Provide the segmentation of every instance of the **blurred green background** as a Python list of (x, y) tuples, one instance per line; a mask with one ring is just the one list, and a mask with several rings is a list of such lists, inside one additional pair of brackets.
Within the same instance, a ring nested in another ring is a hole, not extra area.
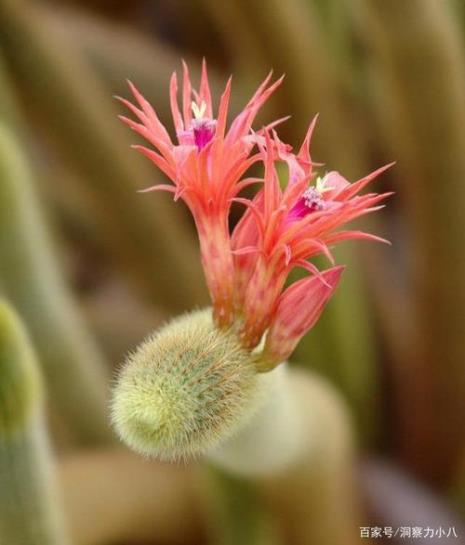
[[(135, 82), (170, 128), (168, 77), (184, 58), (196, 76), (205, 56), (217, 98), (229, 74), (233, 73), (233, 112), (237, 112), (270, 69), (287, 77), (256, 125), (292, 113), (279, 134), (297, 148), (312, 116), (321, 114), (313, 142), (313, 157), (329, 170), (338, 170), (352, 181), (395, 159), (396, 165), (375, 182), (377, 191), (395, 190), (385, 210), (358, 224), (392, 241), (392, 247), (353, 242), (335, 251), (338, 261), (349, 264), (343, 282), (319, 323), (300, 344), (291, 361), (326, 375), (348, 403), (360, 453), (359, 487), (374, 520), (389, 520), (391, 506), (402, 499), (414, 508), (426, 492), (410, 488), (414, 480), (431, 491), (431, 515), (439, 525), (465, 511), (465, 3), (461, 0), (218, 0), (50, 1), (0, 0), (0, 289), (21, 316), (32, 337), (44, 375), (50, 428), (59, 462), (77, 451), (115, 442), (108, 423), (107, 398), (115, 368), (146, 334), (171, 315), (208, 303), (193, 224), (186, 209), (161, 193), (141, 195), (135, 191), (153, 184), (162, 176), (144, 159), (128, 148), (135, 138), (116, 120), (120, 108), (113, 95), (128, 96), (126, 77)], [(184, 517), (183, 500), (172, 499), (166, 519)], [(101, 543), (140, 543), (122, 532)], [(86, 480), (87, 473), (78, 465), (65, 474)], [(171, 543), (163, 533), (153, 543)], [(98, 543), (98, 538), (83, 538), (79, 543)]]

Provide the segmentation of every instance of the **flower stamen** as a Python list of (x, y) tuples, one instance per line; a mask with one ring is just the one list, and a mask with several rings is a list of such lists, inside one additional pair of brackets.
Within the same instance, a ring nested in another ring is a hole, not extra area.
[(314, 187), (310, 187), (303, 193), (302, 198), (306, 207), (308, 208), (310, 212), (323, 210), (325, 207), (325, 202), (321, 195), (321, 193), (318, 189)]
[(204, 117), (207, 107), (205, 102), (203, 101), (199, 105), (193, 101), (191, 106), (194, 117), (189, 125), (188, 132), (190, 132), (194, 143), (200, 152), (213, 138), (216, 130), (217, 121), (208, 117)]
[(206, 105), (205, 101), (201, 101), (200, 106), (194, 101), (192, 101), (191, 106), (192, 111), (195, 119), (201, 119), (203, 118), (206, 111)]

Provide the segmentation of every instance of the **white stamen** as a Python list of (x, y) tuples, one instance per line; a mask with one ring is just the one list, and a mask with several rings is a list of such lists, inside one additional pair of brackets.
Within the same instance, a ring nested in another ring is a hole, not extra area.
[(320, 192), (314, 187), (309, 187), (303, 194), (304, 201), (306, 206), (311, 209), (322, 210), (324, 207), (325, 203), (322, 197)]
[(201, 119), (203, 118), (206, 111), (206, 104), (203, 100), (202, 103), (201, 101), (200, 108), (197, 103), (193, 101), (191, 105), (191, 108), (195, 119)]
[(326, 174), (323, 178), (319, 177), (317, 177), (315, 187), (315, 189), (318, 193), (323, 194), (323, 193), (334, 189), (333, 187), (326, 187), (327, 180), (327, 176)]

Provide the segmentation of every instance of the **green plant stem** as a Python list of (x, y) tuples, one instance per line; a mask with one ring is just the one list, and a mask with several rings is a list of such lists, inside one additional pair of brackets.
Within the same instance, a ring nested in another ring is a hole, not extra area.
[(207, 493), (208, 507), (205, 508), (207, 512), (207, 524), (210, 540), (215, 545), (277, 545), (283, 541), (279, 537), (276, 525), (273, 521), (271, 513), (266, 511), (266, 504), (257, 484), (249, 480), (235, 476), (213, 466), (208, 466), (204, 473), (204, 484), (208, 489)]
[(28, 340), (17, 317), (5, 303), (1, 301), (0, 306), (0, 536), (1, 542), (10, 545), (66, 545), (68, 540), (65, 534), (57, 499), (47, 436), (43, 424), (41, 387), (36, 363)]
[(83, 175), (82, 181), (100, 209), (101, 229), (96, 235), (105, 238), (107, 246), (129, 275), (152, 301), (178, 311), (198, 305), (207, 298), (193, 235), (189, 232), (182, 209), (169, 202), (167, 196), (138, 194), (136, 190), (153, 185), (156, 180), (156, 170), (151, 168), (146, 160), (128, 149), (135, 137), (117, 121), (118, 110), (104, 90), (99, 79), (71, 41), (41, 25), (40, 11), (32, 3), (1, 0), (0, 5), (0, 20), (3, 30), (0, 40), (12, 70), (23, 89), (28, 89), (28, 98), (49, 136)]
[(465, 323), (465, 292), (461, 288), (465, 274), (465, 253), (463, 246), (465, 191), (465, 104), (463, 97), (465, 86), (465, 56), (457, 22), (448, 3), (431, 0), (393, 0), (389, 2), (360, 0), (356, 12), (360, 19), (361, 34), (372, 48), (371, 77), (374, 110), (381, 124), (387, 144), (399, 160), (400, 186), (410, 237), (415, 253), (409, 264), (411, 268), (409, 292), (413, 305), (413, 331), (407, 348), (395, 369), (398, 411), (402, 418), (397, 423), (398, 444), (402, 446), (402, 456), (425, 476), (436, 482), (443, 481), (456, 466), (463, 444), (463, 415), (465, 411), (465, 385), (463, 328), (458, 325)]
[(5, 544), (12, 545), (64, 545), (69, 542), (65, 537), (58, 511), (59, 507), (52, 481), (49, 447), (46, 441), (46, 434), (40, 422), (35, 421), (7, 440), (0, 436), (0, 537)]
[(107, 376), (101, 355), (84, 325), (58, 268), (49, 236), (25, 159), (17, 141), (6, 127), (1, 127), (0, 134), (0, 252), (1, 257), (0, 286), (23, 314), (38, 349), (47, 383), (56, 409), (80, 442), (92, 444), (109, 441), (112, 436), (106, 421), (106, 390)]
[[(354, 528), (358, 528), (359, 505), (353, 473), (353, 441), (347, 408), (332, 387), (316, 375), (300, 370), (278, 369), (264, 375), (275, 375), (268, 378), (270, 387), (263, 405), (244, 427), (232, 438), (208, 454), (211, 463), (237, 477), (259, 483), (258, 488), (268, 499), (268, 509), (282, 517), (286, 532), (290, 537), (292, 545), (353, 545), (357, 543)], [(229, 494), (234, 495), (234, 485)]]

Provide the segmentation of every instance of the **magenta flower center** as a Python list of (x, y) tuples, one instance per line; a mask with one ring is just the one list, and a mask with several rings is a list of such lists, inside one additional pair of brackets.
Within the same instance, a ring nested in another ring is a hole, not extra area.
[(319, 211), (325, 208), (325, 202), (320, 193), (316, 188), (310, 187), (303, 193), (302, 198), (306, 207), (308, 208), (309, 212)]
[(194, 142), (200, 152), (213, 138), (215, 133), (216, 127), (216, 120), (211, 119), (207, 118), (202, 118), (198, 119), (192, 119), (190, 126), (190, 131), (192, 131), (193, 138)]
[(309, 187), (302, 195), (288, 213), (285, 222), (288, 224), (306, 217), (310, 213), (322, 210), (326, 207), (326, 202), (322, 197), (321, 193), (315, 187)]

